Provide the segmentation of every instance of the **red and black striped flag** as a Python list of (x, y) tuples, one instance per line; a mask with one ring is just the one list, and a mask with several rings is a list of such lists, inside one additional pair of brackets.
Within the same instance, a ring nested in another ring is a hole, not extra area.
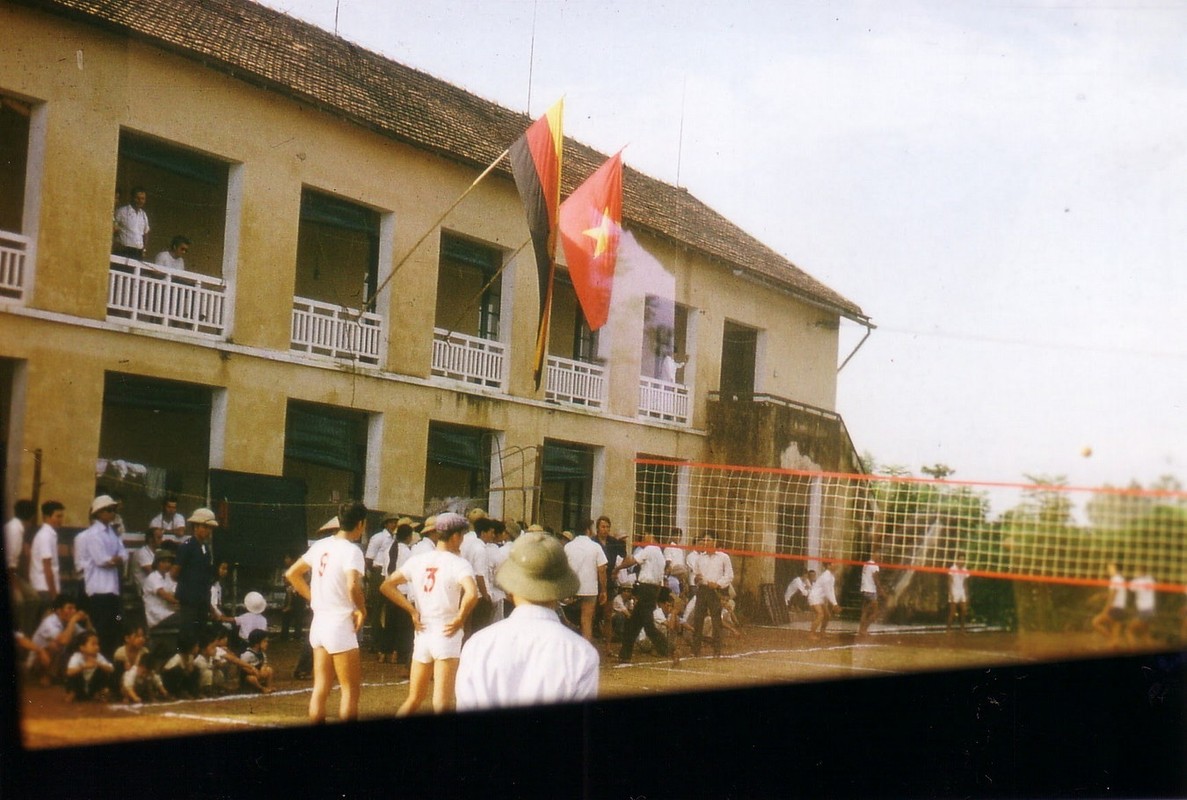
[(538, 270), (540, 306), (534, 368), (535, 385), (538, 390), (543, 369), (552, 301), (561, 176), (563, 143), (562, 123), (563, 98), (530, 127), (510, 148), (511, 165), (515, 182), (525, 208)]

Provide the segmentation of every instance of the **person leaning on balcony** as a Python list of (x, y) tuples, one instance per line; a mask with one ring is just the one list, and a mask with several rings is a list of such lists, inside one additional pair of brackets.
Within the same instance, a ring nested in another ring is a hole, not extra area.
[(172, 238), (168, 250), (164, 250), (157, 254), (154, 260), (155, 265), (181, 271), (185, 271), (184, 257), (190, 248), (191, 240), (184, 236), (178, 235)]
[(117, 209), (114, 220), (116, 231), (116, 245), (113, 252), (117, 255), (143, 260), (150, 227), (148, 218), (144, 209), (147, 199), (146, 191), (141, 187), (134, 187), (130, 194), (131, 202)]

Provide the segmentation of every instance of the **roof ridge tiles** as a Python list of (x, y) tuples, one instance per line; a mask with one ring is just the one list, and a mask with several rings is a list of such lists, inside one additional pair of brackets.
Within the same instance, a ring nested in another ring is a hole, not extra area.
[[(246, 0), (17, 0), (26, 5), (126, 34), (274, 91), (286, 93), (379, 133), (460, 162), (484, 167), (523, 132), (531, 118), (418, 69), (399, 62), (294, 17)], [(798, 268), (795, 264), (718, 213), (689, 192), (624, 164), (624, 219), (715, 259), (735, 265), (808, 300), (859, 322), (867, 319), (860, 307)], [(609, 157), (571, 137), (565, 137), (565, 161), (581, 168), (565, 175), (585, 177)], [(562, 189), (573, 190), (580, 180), (568, 176)], [(511, 174), (505, 164), (500, 171)]]

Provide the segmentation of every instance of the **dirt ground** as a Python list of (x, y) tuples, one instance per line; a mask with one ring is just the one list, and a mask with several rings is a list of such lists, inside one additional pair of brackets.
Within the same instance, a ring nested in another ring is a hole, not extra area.
[[(738, 637), (728, 637), (722, 657), (703, 656), (692, 658), (685, 641), (678, 650), (679, 664), (636, 650), (634, 663), (624, 666), (605, 658), (601, 674), (600, 697), (661, 693), (691, 692), (797, 682), (837, 680), (930, 671), (996, 666), (1117, 654), (1104, 641), (1089, 634), (1019, 634), (982, 630), (946, 634), (942, 628), (875, 626), (867, 637), (857, 638), (852, 624), (842, 623), (821, 640), (810, 640), (806, 621), (784, 626), (745, 626)], [(279, 677), (274, 694), (229, 696), (215, 699), (174, 701), (137, 706), (114, 703), (67, 703), (61, 687), (22, 686), (20, 696), (23, 744), (28, 748), (52, 748), (248, 729), (303, 725), (312, 681), (293, 679), (292, 673), (299, 649), (295, 642), (275, 641), (268, 653)], [(395, 665), (381, 664), (365, 650), (361, 717), (370, 718), (390, 717), (407, 695), (407, 680), (398, 680)], [(337, 690), (333, 691), (329, 704), (331, 718), (336, 711)]]

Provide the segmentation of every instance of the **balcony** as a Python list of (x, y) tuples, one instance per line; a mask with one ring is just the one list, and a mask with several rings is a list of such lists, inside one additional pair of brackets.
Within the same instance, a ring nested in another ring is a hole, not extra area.
[(27, 237), (14, 233), (0, 230), (0, 299), (9, 299), (18, 301), (23, 300), (26, 255), (29, 242)]
[(382, 318), (378, 314), (294, 296), (292, 325), (291, 350), (353, 361), (374, 366), (379, 366), (382, 334)]
[(640, 377), (638, 414), (641, 418), (659, 420), (681, 424), (689, 424), (689, 388), (681, 384), (647, 377)]
[(547, 359), (546, 374), (546, 400), (597, 409), (601, 409), (604, 405), (606, 384), (604, 368), (600, 365), (549, 355)]
[(503, 343), (449, 331), (439, 328), (434, 328), (431, 370), (432, 375), (481, 386), (501, 389), (503, 385), (504, 365), (506, 348)]
[(175, 331), (180, 330), (220, 337), (225, 334), (225, 320), (226, 286), (222, 280), (196, 273), (169, 269), (137, 260), (113, 255), (110, 260), (107, 312), (108, 320), (123, 320), (141, 327)]
[(859, 455), (841, 416), (834, 411), (770, 394), (723, 390), (709, 392), (706, 411), (710, 461), (717, 463), (778, 467), (784, 465), (783, 456), (793, 443), (799, 454), (808, 457), (818, 468), (831, 472), (859, 473), (864, 471)]

